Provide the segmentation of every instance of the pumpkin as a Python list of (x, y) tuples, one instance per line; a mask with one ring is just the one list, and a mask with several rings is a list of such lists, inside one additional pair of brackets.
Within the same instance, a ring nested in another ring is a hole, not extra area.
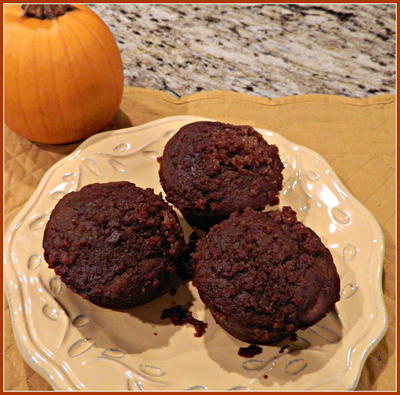
[(7, 126), (16, 133), (36, 142), (56, 144), (71, 142), (85, 138), (102, 129), (111, 120), (118, 109), (122, 98), (123, 84), (123, 70), (120, 54), (112, 33), (100, 18), (85, 5), (75, 4), (42, 5), (38, 4), (23, 5), (19, 4), (6, 4), (4, 18), (5, 26), (5, 121)]

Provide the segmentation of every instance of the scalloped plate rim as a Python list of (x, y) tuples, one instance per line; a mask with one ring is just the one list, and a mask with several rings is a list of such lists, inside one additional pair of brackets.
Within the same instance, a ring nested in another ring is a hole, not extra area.
[[(18, 350), (30, 367), (45, 378), (54, 390), (69, 390), (73, 388), (67, 386), (64, 379), (59, 379), (60, 375), (68, 380), (68, 374), (59, 371), (52, 365), (50, 357), (46, 361), (54, 372), (54, 376), (44, 366), (34, 359), (29, 349), (36, 348), (34, 342), (29, 339), (29, 335), (24, 337), (28, 340), (22, 340), (22, 335), (17, 328), (17, 320), (14, 316), (13, 301), (10, 290), (9, 279), (10, 273), (15, 274), (12, 268), (12, 263), (7, 260), (8, 251), (7, 242), (15, 231), (15, 227), (24, 215), (41, 191), (55, 169), (70, 160), (84, 149), (109, 137), (129, 133), (161, 125), (167, 122), (180, 121), (186, 121), (213, 120), (209, 118), (187, 115), (166, 117), (128, 128), (102, 132), (96, 134), (86, 139), (66, 157), (53, 164), (45, 173), (31, 196), (10, 223), (5, 234), (5, 243), (6, 247), (4, 253), (5, 276), (4, 280), (6, 295), (9, 304), (12, 327)], [(374, 326), (374, 335), (367, 340), (368, 336), (362, 339), (366, 345), (361, 354), (356, 371), (352, 368), (350, 372), (351, 381), (341, 389), (354, 390), (359, 381), (363, 367), (370, 353), (378, 344), (384, 336), (388, 327), (388, 315), (384, 299), (382, 279), (384, 252), (384, 238), (380, 225), (373, 215), (347, 188), (336, 174), (327, 161), (318, 153), (307, 147), (294, 143), (278, 133), (262, 128), (255, 127), (254, 129), (272, 133), (292, 147), (296, 147), (300, 150), (308, 152), (330, 170), (330, 174), (347, 195), (364, 213), (381, 244), (379, 263), (376, 268), (375, 273), (377, 280), (379, 303), (379, 311), (384, 318)], [(346, 374), (342, 375), (342, 379), (348, 376), (349, 370)], [(28, 328), (21, 323), (23, 331)]]

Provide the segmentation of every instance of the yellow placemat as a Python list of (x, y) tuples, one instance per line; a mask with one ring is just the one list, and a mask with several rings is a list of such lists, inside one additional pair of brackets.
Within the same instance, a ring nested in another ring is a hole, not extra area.
[[(363, 370), (358, 389), (367, 390), (395, 390), (395, 184), (395, 97), (391, 95), (376, 96), (364, 99), (357, 99), (327, 95), (314, 95), (294, 96), (276, 99), (266, 99), (244, 94), (219, 91), (199, 93), (177, 99), (164, 92), (139, 88), (126, 87), (120, 111), (106, 129), (116, 129), (140, 124), (170, 115), (197, 115), (238, 124), (246, 124), (275, 131), (292, 141), (310, 148), (324, 156), (355, 197), (371, 211), (380, 223), (385, 237), (386, 249), (384, 265), (384, 285), (385, 299), (389, 315), (389, 328), (385, 337), (369, 357)], [(6, 226), (32, 193), (46, 170), (54, 163), (72, 151), (78, 144), (52, 146), (32, 143), (6, 129), (5, 138), (5, 190)], [(5, 388), (9, 390), (47, 390), (52, 388), (23, 361), (16, 348), (10, 323), (8, 307), (6, 305), (5, 322)]]

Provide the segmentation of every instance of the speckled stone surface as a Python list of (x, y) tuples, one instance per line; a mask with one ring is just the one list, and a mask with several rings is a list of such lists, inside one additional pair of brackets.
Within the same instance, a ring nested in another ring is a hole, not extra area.
[(360, 97), (383, 93), (395, 93), (395, 5), (383, 5), (335, 4), (235, 5), (211, 4), (205, 5), (137, 4), (103, 5), (92, 5), (93, 10), (106, 22), (116, 36), (125, 67), (125, 84), (168, 91), (175, 96), (187, 95), (202, 90), (229, 90), (249, 93), (272, 98), (295, 94), (320, 93)]

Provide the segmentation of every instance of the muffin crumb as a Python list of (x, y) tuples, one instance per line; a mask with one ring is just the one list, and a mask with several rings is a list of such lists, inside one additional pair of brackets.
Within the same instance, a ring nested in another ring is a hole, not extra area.
[(203, 336), (207, 328), (208, 324), (193, 317), (192, 312), (185, 309), (180, 305), (177, 305), (170, 308), (165, 309), (162, 311), (161, 318), (162, 320), (170, 318), (173, 324), (177, 326), (181, 326), (185, 324), (188, 324), (193, 326), (195, 330), (194, 336), (199, 337)]
[(263, 350), (262, 349), (261, 347), (257, 345), (252, 344), (246, 347), (241, 347), (238, 352), (238, 355), (245, 358), (252, 358), (256, 355), (261, 354)]

